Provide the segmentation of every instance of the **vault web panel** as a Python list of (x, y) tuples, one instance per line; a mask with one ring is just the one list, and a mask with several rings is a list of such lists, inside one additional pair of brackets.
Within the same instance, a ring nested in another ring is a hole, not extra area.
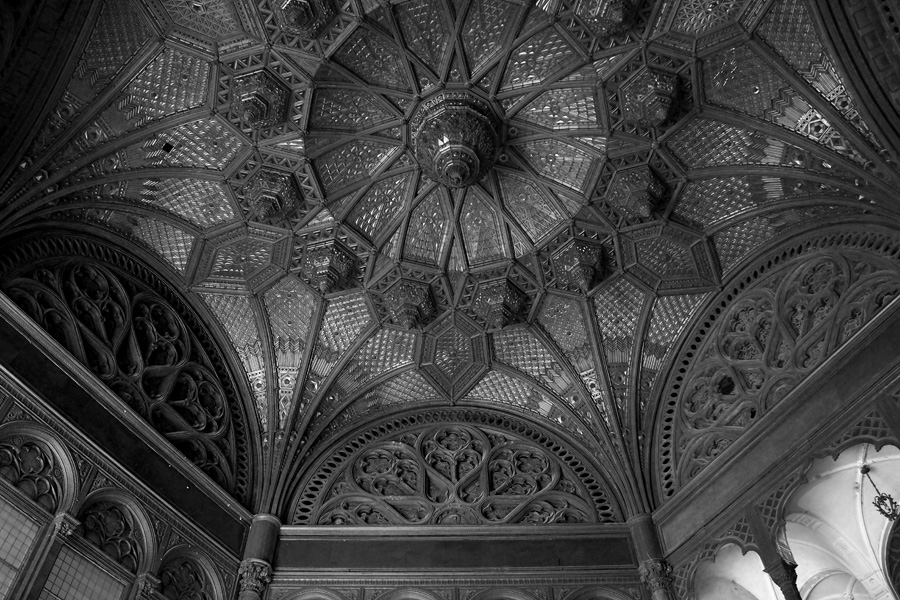
[(756, 31), (763, 38), (792, 66), (799, 72), (806, 72), (814, 62), (819, 62), (824, 50), (815, 30), (810, 14), (803, 0), (784, 0), (774, 3), (761, 22)]
[(369, 83), (378, 86), (403, 90), (410, 90), (409, 85), (404, 76), (405, 71), (401, 64), (398, 51), (394, 45), (389, 43), (378, 34), (360, 26), (352, 35), (350, 39), (343, 43), (334, 56), (335, 60), (346, 66), (358, 76)]
[(416, 0), (396, 6), (397, 20), (407, 45), (434, 71), (439, 73), (441, 64), (450, 38), (449, 31), (443, 16), (442, 3), (431, 0)]
[(440, 199), (440, 192), (436, 188), (419, 205), (412, 213), (403, 253), (407, 257), (437, 266), (443, 248), (450, 231), (449, 220)]
[(602, 342), (609, 364), (627, 365), (630, 361), (638, 321), (645, 299), (645, 293), (624, 278), (620, 278), (597, 294), (594, 300), (595, 309)]
[(222, 37), (239, 32), (240, 28), (230, 3), (226, 0), (163, 0), (163, 5), (174, 21), (187, 28), (213, 38)]
[[(135, 55), (138, 50), (149, 38), (150, 33), (139, 11), (127, 0), (107, 0), (103, 7), (97, 24), (92, 32), (91, 37), (78, 65), (78, 75), (88, 79), (93, 90), (98, 91)], [(76, 94), (83, 100), (88, 100), (94, 95)]]
[(497, 359), (528, 374), (557, 392), (562, 392), (572, 385), (563, 368), (553, 357), (549, 350), (528, 330), (521, 328), (503, 330), (493, 334), (493, 344), (495, 355)]
[(321, 376), (327, 375), (353, 342), (366, 327), (373, 321), (365, 300), (362, 294), (349, 294), (329, 301), (325, 316), (318, 336), (316, 340), (316, 348), (312, 366), (314, 372)]
[(403, 209), (411, 181), (411, 173), (384, 179), (375, 184), (366, 192), (353, 209), (348, 217), (348, 221), (372, 239), (383, 233), (382, 228), (398, 216)]
[(520, 154), (544, 177), (582, 192), (594, 161), (593, 157), (584, 151), (569, 144), (553, 139), (546, 139), (514, 145)]
[(378, 104), (374, 97), (366, 91), (358, 89), (332, 88), (318, 88), (315, 92), (313, 105), (310, 114), (310, 123), (312, 127), (341, 131), (358, 131), (371, 128), (390, 121), (395, 118)]
[(515, 217), (534, 243), (540, 240), (565, 218), (535, 185), (525, 180), (517, 177), (502, 174), (499, 178), (505, 204), (508, 212)]
[(594, 368), (588, 335), (581, 309), (580, 302), (572, 298), (555, 295), (548, 295), (545, 300), (538, 315), (538, 321), (565, 354), (577, 371), (581, 372)]
[(756, 205), (751, 192), (750, 177), (711, 178), (689, 183), (684, 187), (679, 199), (675, 214), (704, 228), (723, 219), (733, 216)]
[(356, 140), (343, 145), (315, 160), (316, 168), (322, 183), (328, 193), (357, 181), (373, 174), (391, 154), (396, 146), (390, 144), (366, 140)]
[(410, 331), (384, 328), (380, 330), (373, 336), (354, 354), (352, 359), (342, 369), (337, 380), (337, 385), (344, 394), (349, 394), (382, 374), (405, 365), (411, 364), (416, 340), (416, 334)]
[(514, 20), (518, 7), (504, 0), (475, 0), (470, 6), (466, 18), (466, 23), (463, 29), (462, 36), (463, 46), (473, 71), (477, 71), (486, 64), (501, 47), (506, 32)]
[(775, 236), (776, 232), (770, 224), (768, 219), (763, 217), (756, 217), (728, 228), (713, 235), (712, 240), (715, 247), (723, 274), (727, 274), (746, 257)]
[(719, 122), (706, 119), (695, 119), (686, 127), (675, 134), (668, 142), (668, 146), (677, 157), (689, 168), (735, 164), (779, 164), (785, 145), (778, 140), (768, 138), (760, 133), (735, 127)]
[(154, 166), (167, 166), (192, 167), (221, 170), (228, 164), (243, 147), (240, 140), (215, 119), (204, 119), (191, 122), (160, 133), (143, 143), (141, 147), (147, 164)]
[(210, 68), (209, 63), (199, 58), (171, 49), (167, 48), (142, 71), (126, 89), (118, 101), (118, 109), (125, 113), (134, 126), (141, 126), (147, 122), (165, 117), (187, 109), (202, 105), (206, 99)]
[(507, 90), (541, 83), (546, 78), (565, 66), (571, 66), (578, 61), (578, 56), (571, 47), (553, 27), (547, 27), (537, 33), (513, 51), (503, 77), (501, 89)]
[(504, 258), (504, 254), (497, 217), (494, 211), (478, 193), (470, 191), (467, 195), (462, 211), (461, 222), (469, 264), (475, 266)]
[(181, 179), (169, 178), (159, 180), (155, 179), (145, 181), (141, 193), (141, 199), (152, 203), (176, 214), (201, 227), (208, 227), (236, 218), (222, 183), (197, 179)]
[(491, 371), (466, 395), (465, 400), (483, 400), (499, 402), (525, 410), (544, 418), (548, 417), (554, 408), (554, 404), (549, 397), (536, 388), (518, 379), (497, 371)]
[(576, 87), (556, 90), (549, 90), (541, 94), (520, 112), (516, 117), (526, 121), (552, 129), (571, 129), (581, 127), (598, 127), (597, 117), (593, 89)]

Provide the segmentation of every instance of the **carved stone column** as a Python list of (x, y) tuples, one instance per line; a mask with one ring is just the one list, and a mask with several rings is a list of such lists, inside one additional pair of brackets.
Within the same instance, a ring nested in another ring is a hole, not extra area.
[(272, 514), (259, 514), (254, 516), (245, 546), (243, 558), (238, 571), (239, 581), (239, 600), (261, 600), (272, 577), (272, 571), (271, 562), (281, 526), (280, 520)]
[(672, 587), (671, 567), (664, 558), (661, 549), (656, 528), (649, 514), (641, 514), (628, 520), (639, 563), (639, 570), (642, 581), (650, 592), (652, 600), (676, 600)]
[(801, 596), (797, 584), (796, 565), (787, 562), (782, 559), (764, 567), (765, 572), (769, 574), (774, 583), (780, 587), (785, 600), (801, 600)]
[(764, 570), (781, 590), (785, 600), (801, 600), (801, 596), (796, 583), (796, 565), (787, 561), (780, 551), (776, 541), (777, 531), (770, 530), (761, 517), (756, 506), (750, 505), (745, 511), (745, 518), (759, 550), (759, 554), (764, 566)]

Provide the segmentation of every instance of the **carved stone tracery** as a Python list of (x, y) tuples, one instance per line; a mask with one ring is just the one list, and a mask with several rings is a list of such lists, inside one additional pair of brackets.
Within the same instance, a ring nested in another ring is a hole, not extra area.
[(214, 597), (211, 584), (205, 571), (194, 559), (184, 556), (180, 556), (166, 561), (159, 570), (160, 593), (169, 600), (213, 600)]
[(735, 299), (697, 350), (685, 380), (677, 414), (675, 437), (677, 457), (677, 480), (681, 486), (695, 476), (723, 451), (748, 427), (779, 402), (801, 381), (886, 306), (900, 290), (900, 273), (876, 258), (855, 253), (839, 254), (821, 252), (793, 262), (758, 281)]
[(118, 504), (106, 501), (99, 501), (90, 504), (82, 510), (79, 516), (82, 526), (82, 534), (85, 539), (100, 549), (118, 563), (132, 573), (136, 573), (143, 553), (142, 545), (140, 541), (140, 531), (127, 508)]
[(587, 501), (588, 495), (549, 453), (533, 444), (501, 432), (460, 424), (449, 424), (413, 430), (372, 444), (358, 452), (352, 462), (333, 479), (315, 519), (317, 524), (468, 524), (592, 522), (596, 520)]
[(59, 506), (62, 493), (62, 473), (52, 452), (41, 442), (19, 436), (0, 440), (0, 476), (48, 512), (54, 514)]
[(76, 358), (88, 367), (126, 403), (226, 490), (233, 491), (235, 464), (233, 428), (224, 390), (208, 359), (182, 319), (167, 301), (103, 266), (81, 258), (36, 268), (4, 284), (3, 289), (16, 303)]

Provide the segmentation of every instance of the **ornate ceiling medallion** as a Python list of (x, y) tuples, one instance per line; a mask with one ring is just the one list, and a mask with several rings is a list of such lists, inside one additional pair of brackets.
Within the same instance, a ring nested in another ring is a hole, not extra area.
[(412, 142), (418, 162), (433, 178), (451, 188), (462, 188), (470, 186), (481, 180), (493, 166), (498, 150), (498, 123), (489, 106), (485, 101), (465, 91), (442, 91), (422, 102), (411, 121)]
[(330, 0), (277, 0), (273, 4), (276, 20), (283, 29), (291, 33), (308, 38), (317, 38), (337, 14)]
[(238, 115), (244, 125), (253, 129), (257, 129), (273, 126), (287, 120), (290, 95), (290, 90), (276, 77), (268, 71), (264, 69), (253, 73), (234, 77), (234, 94), (232, 100), (232, 111)]

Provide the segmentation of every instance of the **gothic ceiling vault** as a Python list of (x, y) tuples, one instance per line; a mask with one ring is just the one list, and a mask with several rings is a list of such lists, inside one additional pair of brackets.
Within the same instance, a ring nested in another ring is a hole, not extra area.
[[(74, 69), (59, 86), (54, 107), (16, 159), (17, 167), (0, 189), (0, 287), (181, 451), (250, 509), (275, 511), (293, 522), (380, 523), (358, 507), (379, 495), (395, 499), (375, 507), (387, 522), (508, 522), (538, 518), (515, 497), (539, 492), (552, 521), (619, 521), (662, 504), (878, 312), (900, 288), (897, 188), (900, 171), (876, 122), (866, 116), (812, 4), (804, 0), (107, 0), (94, 4)], [(469, 507), (446, 519), (449, 497)]]

